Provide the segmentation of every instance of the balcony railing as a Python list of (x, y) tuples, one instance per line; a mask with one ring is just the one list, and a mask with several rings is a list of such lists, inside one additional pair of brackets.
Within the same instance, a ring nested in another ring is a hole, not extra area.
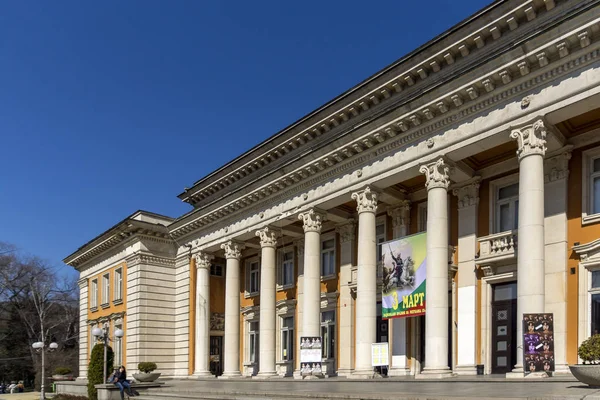
[(517, 230), (511, 230), (478, 238), (479, 248), (479, 256), (477, 262), (479, 264), (490, 264), (513, 259), (516, 258), (517, 240)]

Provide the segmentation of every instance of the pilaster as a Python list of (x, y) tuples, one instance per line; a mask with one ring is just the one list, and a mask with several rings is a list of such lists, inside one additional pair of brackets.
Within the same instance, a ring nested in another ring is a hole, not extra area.
[(87, 380), (88, 360), (89, 362), (88, 355), (91, 354), (90, 344), (88, 341), (89, 336), (87, 320), (88, 318), (88, 285), (89, 283), (87, 278), (78, 279), (79, 293), (79, 317), (79, 375), (76, 380)]
[(354, 368), (353, 361), (355, 350), (355, 336), (354, 329), (355, 323), (354, 318), (355, 302), (349, 285), (352, 280), (352, 268), (356, 263), (355, 251), (356, 241), (356, 222), (352, 219), (346, 223), (337, 227), (335, 231), (339, 234), (340, 242), (340, 302), (339, 323), (340, 331), (345, 333), (339, 336), (340, 343), (339, 345), (338, 376), (349, 376)]

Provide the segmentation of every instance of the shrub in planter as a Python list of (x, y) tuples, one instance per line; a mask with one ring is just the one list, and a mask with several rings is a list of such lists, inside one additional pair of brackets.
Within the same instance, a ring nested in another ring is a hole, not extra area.
[(133, 374), (134, 379), (139, 382), (153, 382), (160, 377), (161, 373), (153, 373), (153, 371), (157, 369), (156, 363), (152, 362), (142, 362), (138, 364), (139, 374)]
[[(98, 400), (97, 391), (94, 385), (104, 383), (103, 379), (104, 345), (100, 343), (95, 345), (92, 350), (88, 371), (88, 396), (89, 400)], [(107, 360), (106, 364), (107, 372), (107, 378), (113, 370), (114, 356), (113, 349), (109, 346), (107, 349)]]
[(581, 344), (578, 350), (578, 354), (584, 364), (570, 365), (569, 367), (573, 376), (581, 382), (593, 386), (600, 386), (600, 335), (598, 334), (590, 337)]
[(145, 373), (150, 373), (157, 369), (157, 367), (156, 363), (152, 362), (142, 362), (138, 364), (138, 368), (140, 372)]
[(57, 367), (56, 369), (55, 367), (54, 374), (57, 375), (68, 375), (72, 373), (72, 369), (67, 367)]

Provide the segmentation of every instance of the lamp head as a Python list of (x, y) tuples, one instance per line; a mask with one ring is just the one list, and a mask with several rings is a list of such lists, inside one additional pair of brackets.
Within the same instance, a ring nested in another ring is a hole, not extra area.
[(36, 342), (32, 344), (32, 347), (35, 349), (39, 349), (43, 348), (43, 343), (41, 342)]
[(124, 335), (124, 331), (120, 329), (116, 329), (118, 330), (115, 330), (114, 335), (119, 338), (122, 338)]
[(96, 337), (102, 337), (103, 335), (103, 330), (97, 327), (92, 329), (92, 335)]
[(52, 350), (54, 350), (58, 348), (58, 344), (54, 342), (52, 342), (51, 344), (50, 342), (49, 348)]

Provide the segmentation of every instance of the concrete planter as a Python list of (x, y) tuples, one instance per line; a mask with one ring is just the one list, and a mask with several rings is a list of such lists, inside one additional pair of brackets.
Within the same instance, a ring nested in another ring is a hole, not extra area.
[(69, 380), (70, 381), (74, 379), (72, 375), (58, 375), (56, 374), (51, 376), (54, 381), (65, 381)]
[(577, 364), (575, 365), (569, 365), (571, 372), (575, 378), (581, 382), (591, 386), (600, 386), (600, 365), (582, 364)]
[(153, 382), (157, 380), (160, 377), (161, 373), (136, 373), (138, 374), (133, 374), (134, 379), (138, 382)]

